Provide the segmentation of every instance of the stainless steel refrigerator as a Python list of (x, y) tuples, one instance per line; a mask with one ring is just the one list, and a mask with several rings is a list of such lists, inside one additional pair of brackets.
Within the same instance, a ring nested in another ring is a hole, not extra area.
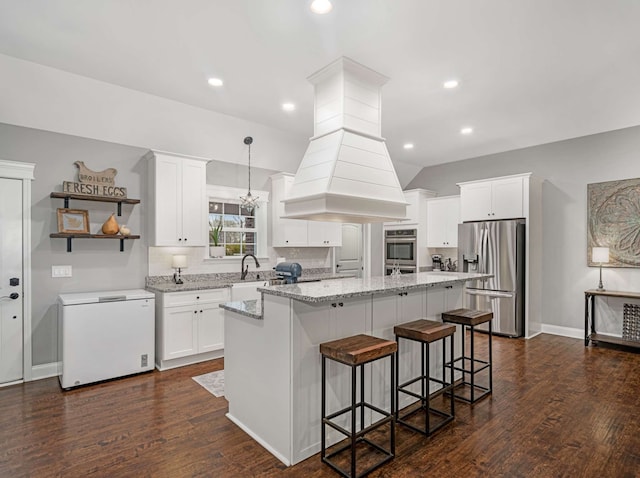
[[(512, 337), (520, 337), (524, 335), (525, 271), (525, 219), (497, 221), (469, 222), (458, 225), (458, 262), (463, 272), (478, 272), (492, 274), (493, 277), (484, 281), (469, 281), (465, 292), (467, 308), (492, 311), (494, 315), (492, 323), (494, 333)], [(477, 328), (488, 330), (488, 323)]]

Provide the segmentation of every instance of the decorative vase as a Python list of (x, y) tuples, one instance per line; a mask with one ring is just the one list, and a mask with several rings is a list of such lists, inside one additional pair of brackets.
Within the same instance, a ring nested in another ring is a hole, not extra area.
[(216, 258), (224, 257), (225, 255), (225, 247), (223, 246), (210, 246), (209, 248), (210, 252), (210, 256)]
[(106, 235), (113, 235), (117, 234), (119, 230), (119, 226), (115, 218), (114, 214), (111, 214), (111, 216), (105, 222), (102, 226), (102, 233)]
[(125, 225), (121, 225), (119, 229), (120, 234), (123, 236), (129, 236), (131, 233), (130, 229)]

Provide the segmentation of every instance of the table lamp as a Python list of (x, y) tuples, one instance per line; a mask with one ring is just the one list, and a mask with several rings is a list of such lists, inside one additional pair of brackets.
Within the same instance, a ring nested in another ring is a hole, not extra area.
[(605, 290), (603, 286), (602, 279), (602, 264), (609, 262), (609, 247), (592, 247), (592, 262), (599, 263), (600, 271), (598, 290), (602, 291)]
[(183, 284), (183, 280), (181, 278), (181, 269), (187, 268), (187, 255), (172, 255), (172, 262), (171, 267), (178, 270), (173, 276), (173, 279), (176, 284)]

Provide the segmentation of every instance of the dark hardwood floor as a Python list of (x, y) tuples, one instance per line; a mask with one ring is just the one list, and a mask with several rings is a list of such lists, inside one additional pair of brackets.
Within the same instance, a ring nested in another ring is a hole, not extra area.
[[(582, 340), (542, 334), (528, 341), (494, 338), (494, 395), (472, 406), (460, 402), (456, 403), (456, 420), (430, 439), (398, 426), (397, 458), (369, 476), (376, 477), (495, 477), (640, 477), (640, 355), (610, 348), (584, 347)], [(0, 477), (248, 477), (255, 476), (326, 477), (338, 476), (315, 456), (288, 469), (226, 418), (227, 401), (214, 397), (190, 377), (224, 368), (222, 359), (164, 372), (154, 372), (63, 392), (54, 378), (0, 389)]]

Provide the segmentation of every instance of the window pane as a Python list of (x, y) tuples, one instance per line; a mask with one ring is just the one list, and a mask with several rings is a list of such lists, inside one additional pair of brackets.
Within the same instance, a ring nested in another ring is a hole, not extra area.
[(229, 215), (225, 214), (224, 217), (224, 227), (237, 227), (235, 228), (241, 227), (242, 222), (240, 216), (234, 215)]
[(244, 233), (244, 240), (243, 242), (251, 243), (255, 243), (255, 236), (256, 234), (252, 232), (246, 232), (248, 233)]
[(225, 214), (233, 215), (237, 215), (240, 214), (240, 209), (239, 204), (226, 203), (224, 204), (225, 210)]
[(241, 243), (242, 233), (238, 232), (225, 232), (225, 243), (229, 244), (233, 243), (237, 244)]
[(254, 244), (245, 244), (244, 247), (244, 253), (247, 254), (255, 254), (255, 248)]
[(254, 216), (255, 208), (253, 211), (249, 211), (247, 208), (243, 207), (241, 207), (241, 211), (240, 213), (245, 216)]
[(240, 244), (226, 244), (225, 248), (227, 256), (232, 255), (240, 255), (241, 248)]
[(209, 212), (211, 213), (222, 214), (223, 210), (223, 203), (215, 202), (210, 202), (209, 205)]
[(255, 228), (255, 218), (253, 217), (245, 217), (245, 226), (243, 227), (250, 228)]
[(215, 225), (219, 224), (219, 220), (220, 222), (222, 218), (222, 215), (218, 214), (214, 214), (210, 213), (209, 216), (209, 223)]

